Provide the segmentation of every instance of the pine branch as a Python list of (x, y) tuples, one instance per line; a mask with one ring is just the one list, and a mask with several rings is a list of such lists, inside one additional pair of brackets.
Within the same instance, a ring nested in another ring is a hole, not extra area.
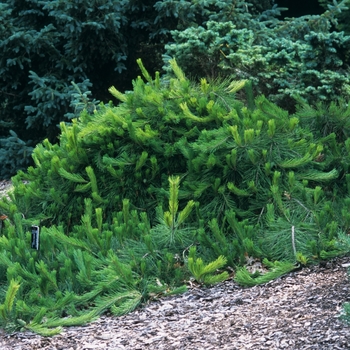
[(339, 174), (337, 170), (335, 169), (332, 170), (328, 172), (321, 172), (314, 170), (315, 171), (310, 171), (303, 173), (299, 173), (296, 175), (298, 179), (308, 180), (312, 181), (316, 181), (320, 182), (333, 180), (338, 178)]
[(122, 102), (126, 102), (127, 101), (127, 97), (124, 95), (126, 94), (124, 94), (119, 91), (113, 86), (108, 89), (108, 90), (112, 95), (120, 101)]
[(30, 323), (23, 326), (28, 330), (38, 334), (45, 337), (50, 337), (59, 334), (63, 331), (63, 328), (62, 327), (58, 327), (53, 329), (40, 324), (34, 323)]
[(233, 193), (238, 196), (243, 197), (249, 197), (251, 194), (247, 191), (237, 188), (232, 182), (228, 182), (230, 183), (227, 183), (227, 188)]
[(6, 293), (5, 298), (4, 304), (0, 305), (0, 313), (1, 317), (4, 321), (8, 321), (11, 313), (13, 309), (14, 302), (17, 294), (20, 287), (21, 286), (19, 282), (13, 279), (10, 282), (9, 286)]
[(92, 191), (94, 193), (98, 194), (98, 189), (96, 176), (94, 171), (92, 167), (90, 166), (89, 166), (85, 168), (85, 169), (90, 180)]
[(236, 273), (234, 280), (239, 284), (245, 286), (250, 286), (250, 287), (261, 284), (267, 283), (272, 280), (277, 278), (291, 271), (297, 267), (288, 261), (283, 263), (275, 263), (272, 270), (264, 274), (254, 278), (251, 275), (245, 267), (238, 269)]
[(230, 93), (235, 93), (242, 89), (246, 86), (247, 82), (247, 80), (238, 80), (240, 81), (235, 81), (231, 82), (227, 89)]
[(57, 329), (62, 329), (61, 327), (81, 326), (93, 321), (97, 319), (98, 317), (95, 310), (94, 310), (87, 312), (82, 315), (73, 317), (65, 318), (52, 318), (46, 321), (41, 324), (43, 327), (48, 328), (50, 329), (54, 327)]
[(46, 230), (48, 230), (48, 234), (53, 236), (57, 241), (60, 244), (74, 247), (79, 248), (92, 254), (93, 254), (92, 250), (91, 249), (86, 242), (77, 238), (68, 236), (61, 232), (60, 229), (53, 226), (53, 227), (50, 228)]
[(147, 82), (152, 83), (153, 83), (153, 79), (152, 78), (144, 66), (141, 59), (137, 59), (137, 63), (142, 73), (142, 74), (147, 81)]
[(118, 293), (99, 298), (96, 301), (96, 306), (92, 312), (97, 316), (101, 314), (107, 310), (111, 310), (114, 314), (119, 316), (127, 313), (133, 310), (138, 306), (141, 301), (141, 297), (142, 297), (141, 293), (135, 290), (130, 290), (132, 291), (127, 291), (122, 293)]
[(171, 59), (170, 61), (169, 59), (169, 63), (174, 73), (179, 81), (182, 82), (186, 81), (186, 78), (183, 72), (179, 66), (178, 65), (175, 59)]
[(283, 168), (287, 169), (290, 168), (294, 168), (302, 166), (309, 164), (312, 160), (312, 156), (311, 154), (307, 154), (301, 158), (295, 158), (287, 160), (283, 160), (285, 161), (279, 163), (278, 165)]
[(60, 168), (58, 171), (60, 175), (66, 179), (67, 179), (73, 182), (82, 183), (86, 183), (89, 182), (85, 180), (81, 175), (77, 174), (73, 174), (67, 171), (63, 168)]
[(49, 272), (47, 268), (48, 267), (43, 260), (41, 260), (35, 264), (36, 268), (42, 277), (46, 277), (45, 278), (53, 288), (53, 289), (58, 290), (57, 282), (56, 277), (56, 271)]
[(178, 176), (176, 177), (169, 177), (169, 209), (171, 220), (171, 226), (174, 230), (175, 226), (175, 221), (178, 209), (178, 195), (179, 189), (180, 177)]
[(190, 215), (194, 206), (195, 206), (195, 202), (192, 200), (190, 200), (186, 205), (184, 209), (180, 212), (177, 218), (176, 224), (179, 226), (183, 224)]
[(195, 257), (196, 253), (196, 247), (194, 246), (190, 248), (189, 258), (188, 256), (187, 266), (190, 271), (197, 282), (207, 284), (213, 284), (221, 282), (227, 279), (229, 275), (226, 271), (216, 275), (217, 270), (225, 266), (228, 260), (223, 256), (219, 256), (216, 260), (211, 262), (208, 264), (204, 264), (203, 259)]

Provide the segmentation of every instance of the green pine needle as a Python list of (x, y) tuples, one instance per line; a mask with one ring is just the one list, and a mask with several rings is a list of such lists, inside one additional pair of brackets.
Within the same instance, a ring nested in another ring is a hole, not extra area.
[(24, 328), (45, 337), (51, 337), (55, 335), (60, 334), (63, 330), (63, 328), (62, 327), (52, 328), (45, 327), (45, 326), (40, 324), (34, 323), (28, 323), (30, 324), (26, 324)]
[(67, 171), (63, 168), (60, 168), (58, 171), (61, 176), (73, 182), (80, 183), (87, 183), (88, 181), (84, 179), (81, 175), (77, 174), (73, 174)]
[(231, 93), (235, 93), (244, 88), (247, 82), (247, 80), (237, 80), (239, 81), (235, 81), (231, 82), (227, 89)]
[(272, 270), (264, 274), (254, 278), (248, 271), (245, 266), (237, 270), (234, 280), (239, 284), (243, 286), (253, 286), (262, 284), (266, 283), (294, 270), (297, 267), (293, 263), (287, 262), (275, 264)]
[(211, 284), (215, 284), (223, 281), (227, 279), (229, 275), (226, 271), (220, 274), (216, 274), (217, 271), (226, 265), (228, 259), (223, 256), (220, 256), (215, 260), (207, 264), (205, 264), (201, 258), (196, 258), (195, 255), (196, 251), (195, 247), (191, 247), (190, 251), (190, 255), (188, 258), (187, 265), (189, 270), (197, 282), (207, 284), (207, 285)]
[(2, 306), (1, 304), (1, 310), (0, 315), (2, 316), (0, 317), (7, 321), (12, 311), (15, 299), (19, 289), (21, 285), (17, 280), (11, 279), (10, 283), (5, 296), (5, 300), (3, 304)]
[(295, 176), (299, 179), (314, 181), (316, 181), (320, 182), (333, 180), (338, 178), (339, 174), (337, 170), (335, 169), (332, 170), (328, 172), (310, 171), (303, 173), (299, 173)]
[(99, 315), (107, 310), (111, 310), (115, 315), (122, 315), (130, 312), (138, 306), (141, 301), (142, 295), (139, 291), (134, 290), (132, 291), (128, 291), (121, 293), (117, 293), (113, 295), (109, 295), (96, 299), (96, 306), (94, 310), (95, 315)]
[(113, 86), (108, 89), (108, 90), (112, 95), (120, 101), (125, 102), (127, 101), (127, 97), (119, 91)]

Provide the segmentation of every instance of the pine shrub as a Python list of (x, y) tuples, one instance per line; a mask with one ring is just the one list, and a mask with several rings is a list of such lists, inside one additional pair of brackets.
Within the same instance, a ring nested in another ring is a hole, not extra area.
[[(8, 330), (23, 327), (48, 336), (59, 332), (62, 326), (87, 323), (105, 312), (119, 315), (131, 311), (146, 300), (182, 291), (186, 288), (186, 282), (192, 275), (200, 284), (213, 284), (229, 277), (224, 268), (242, 266), (249, 259), (261, 260), (270, 273), (255, 278), (242, 269), (238, 271), (237, 282), (249, 285), (265, 282), (291, 270), (298, 264), (315, 261), (342, 253), (347, 250), (337, 244), (339, 234), (348, 232), (350, 223), (349, 208), (350, 176), (348, 172), (350, 144), (347, 124), (339, 131), (339, 122), (344, 106), (332, 105), (316, 122), (310, 117), (314, 110), (303, 102), (294, 116), (262, 96), (254, 98), (250, 81), (221, 80), (193, 82), (187, 78), (174, 60), (170, 61), (174, 77), (161, 79), (158, 72), (153, 79), (139, 60), (143, 78), (139, 77), (133, 82), (133, 90), (124, 94), (112, 87), (109, 91), (121, 104), (100, 104), (93, 114), (84, 111), (70, 124), (61, 123), (60, 144), (51, 144), (47, 139), (34, 149), (33, 158), (35, 165), (13, 177), (14, 188), (9, 199), (3, 198), (0, 204), (2, 213), (0, 245), (0, 323)], [(41, 226), (40, 249), (30, 249), (31, 225)]]

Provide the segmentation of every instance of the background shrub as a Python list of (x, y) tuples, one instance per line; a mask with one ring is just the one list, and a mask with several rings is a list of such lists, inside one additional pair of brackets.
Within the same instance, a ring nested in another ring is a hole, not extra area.
[(323, 15), (309, 15), (293, 18), (278, 19), (281, 14), (277, 6), (256, 16), (247, 15), (232, 19), (222, 16), (222, 20), (213, 19), (200, 26), (193, 26), (181, 31), (177, 30), (172, 32), (174, 42), (166, 45), (166, 53), (165, 58), (174, 56), (187, 74), (198, 77), (207, 76), (214, 78), (220, 76), (231, 76), (235, 79), (250, 79), (259, 93), (263, 93), (279, 105), (293, 112), (295, 107), (294, 96), (301, 96), (309, 103), (313, 104), (320, 100), (329, 101), (336, 100), (340, 95), (347, 96), (348, 92), (346, 87), (349, 82), (349, 67), (348, 62), (350, 37), (345, 34), (334, 30), (337, 20), (336, 16), (345, 8), (346, 0), (329, 6), (328, 10)]

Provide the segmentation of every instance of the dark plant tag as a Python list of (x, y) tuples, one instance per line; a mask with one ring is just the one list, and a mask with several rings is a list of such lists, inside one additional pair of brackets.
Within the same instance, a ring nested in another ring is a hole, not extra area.
[(31, 225), (31, 248), (38, 250), (39, 250), (39, 237), (40, 227), (38, 226), (33, 225), (32, 227)]

